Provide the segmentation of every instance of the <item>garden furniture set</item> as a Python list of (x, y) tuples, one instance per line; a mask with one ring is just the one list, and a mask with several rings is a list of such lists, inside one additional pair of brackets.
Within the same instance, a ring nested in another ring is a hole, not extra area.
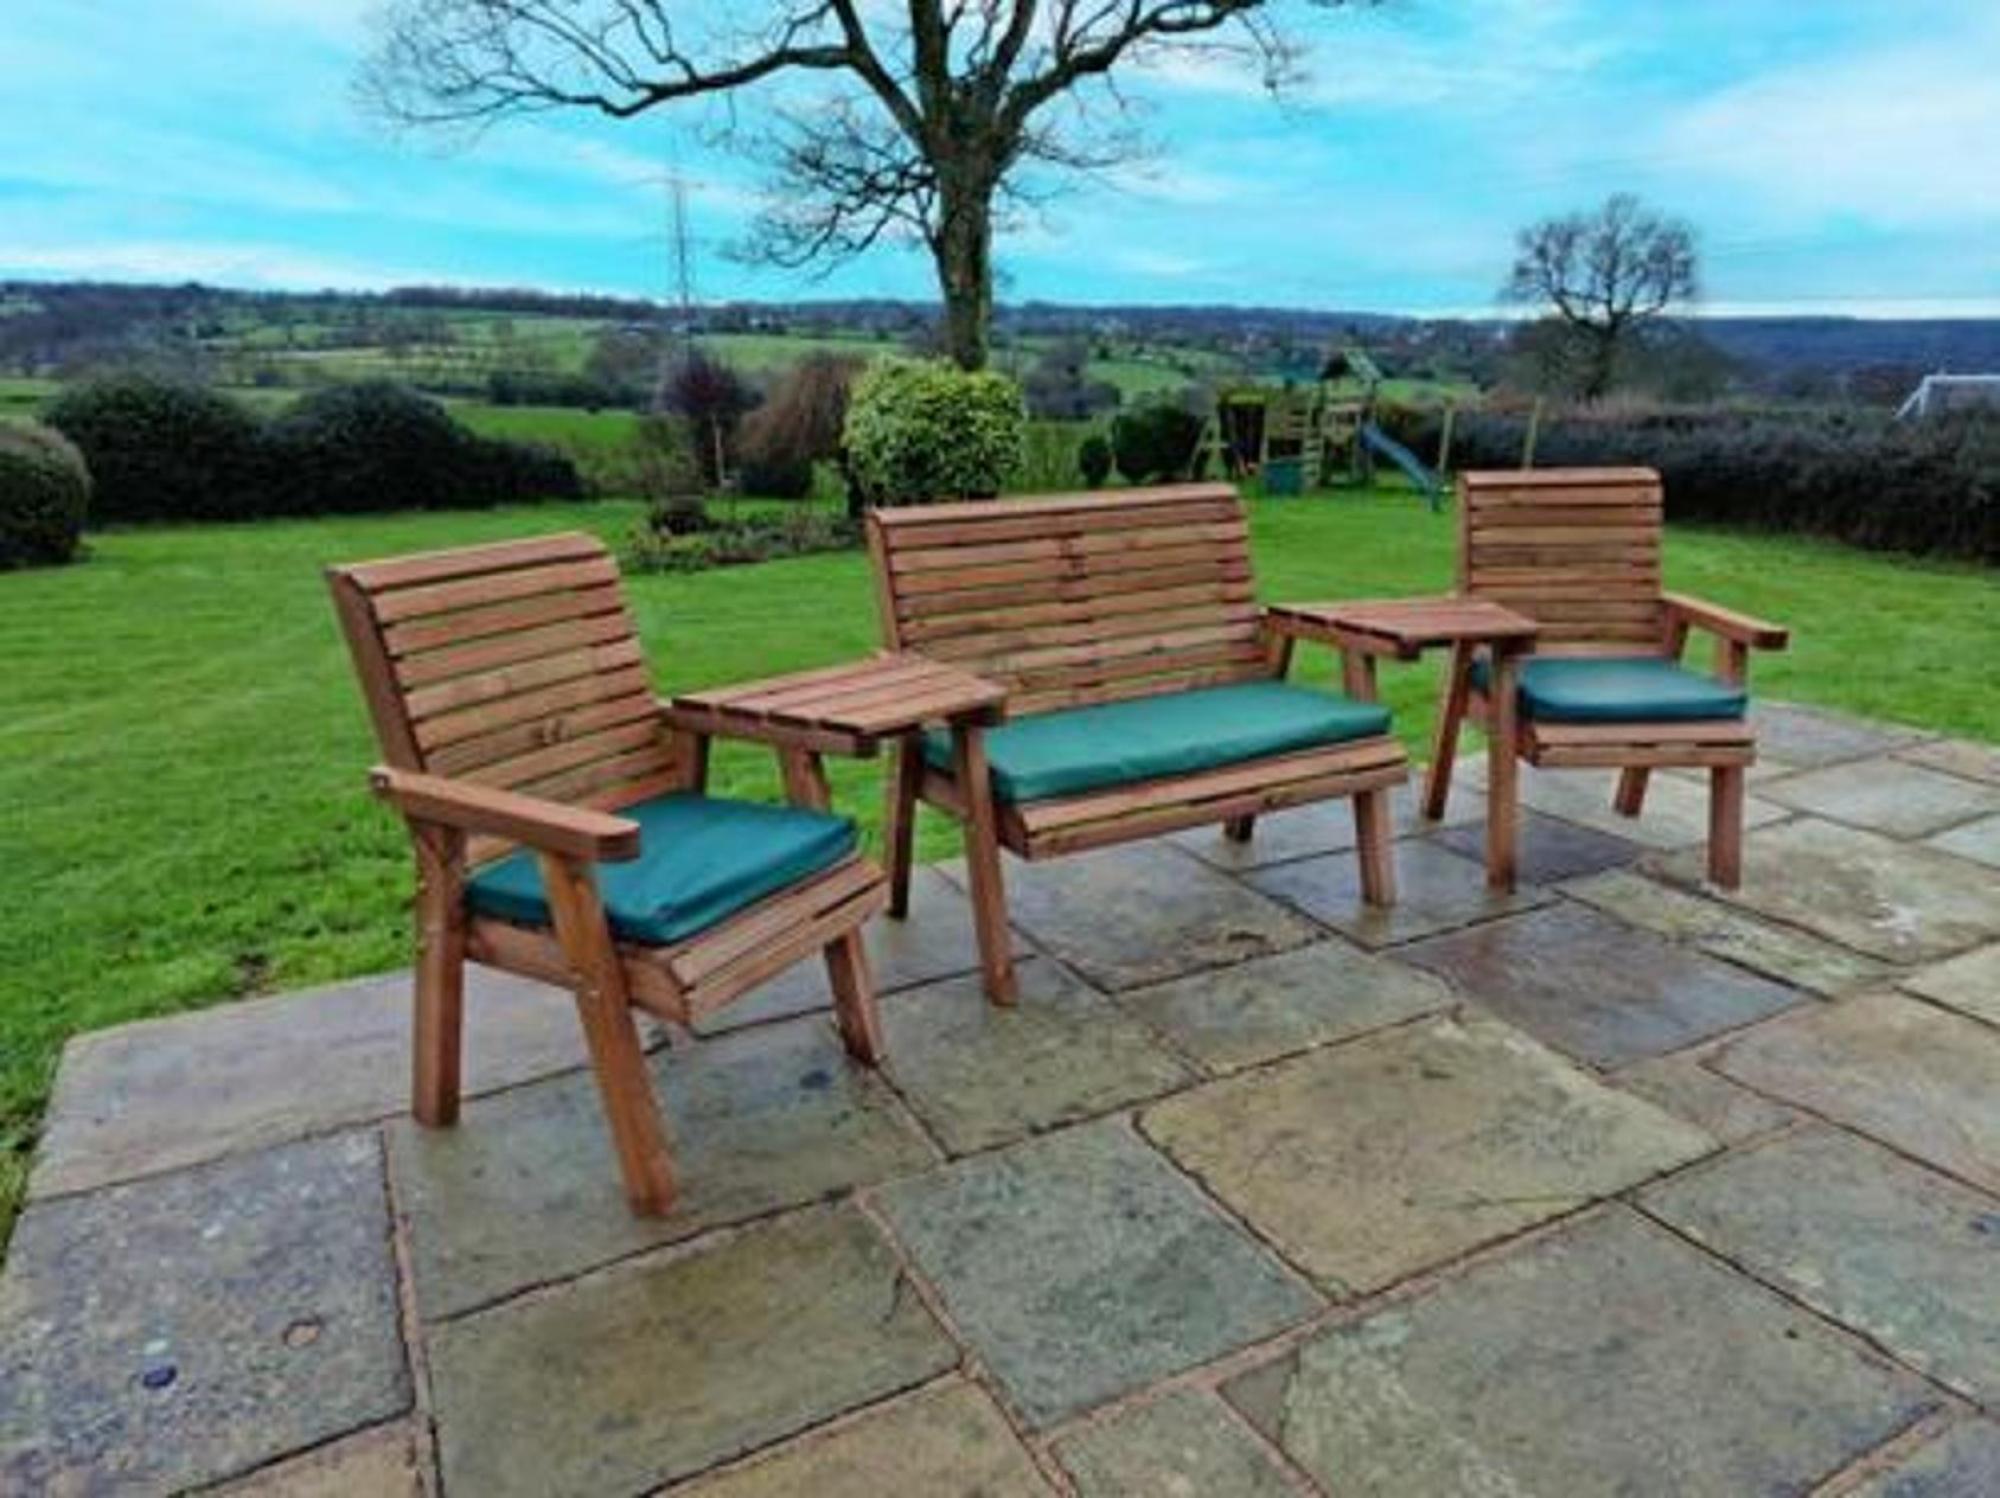
[[(465, 962), (474, 961), (572, 990), (630, 1206), (644, 1215), (671, 1211), (677, 1185), (634, 1009), (685, 1027), (817, 952), (823, 958), (846, 1051), (869, 1066), (884, 1052), (861, 928), (877, 912), (906, 916), (918, 803), (961, 822), (983, 984), (994, 1004), (1016, 1001), (1000, 850), (1037, 860), (1206, 824), (1248, 841), (1259, 814), (1338, 797), (1352, 802), (1363, 901), (1388, 906), (1396, 897), (1389, 797), (1409, 768), (1375, 688), (1376, 661), (1451, 649), (1424, 809), (1442, 815), (1461, 723), (1471, 717), (1490, 744), (1488, 882), (1514, 881), (1516, 763), (1620, 767), (1617, 809), (1637, 815), (1652, 768), (1693, 765), (1711, 772), (1710, 876), (1726, 886), (1739, 879), (1742, 784), (1756, 745), (1743, 711), (1746, 651), (1784, 645), (1783, 629), (1660, 590), (1660, 480), (1650, 470), (1605, 469), (1463, 474), (1458, 594), (1450, 598), (1259, 606), (1242, 503), (1224, 483), (876, 510), (866, 526), (886, 650), (862, 662), (657, 699), (611, 555), (594, 536), (560, 535), (330, 568), (330, 584), (383, 756), (370, 784), (405, 817), (417, 863), (413, 1114), (439, 1127), (457, 1119)], [(870, 757), (893, 752), (886, 797), (886, 870), (860, 852), (855, 824), (831, 810), (823, 756)], [(716, 738), (768, 745), (779, 761), (786, 805), (708, 795), (709, 745)], [(1299, 640), (1340, 650), (1342, 692), (1287, 680)], [(1691, 626), (1719, 637), (1713, 679), (1677, 664)]]

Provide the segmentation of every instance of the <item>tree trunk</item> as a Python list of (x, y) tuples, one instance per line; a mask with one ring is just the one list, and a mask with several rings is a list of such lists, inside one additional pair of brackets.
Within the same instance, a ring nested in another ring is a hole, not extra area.
[(941, 212), (934, 252), (944, 306), (945, 351), (963, 369), (975, 372), (987, 364), (992, 310), (991, 217), (992, 184), (978, 179), (941, 183)]
[(1586, 399), (1596, 401), (1609, 394), (1615, 382), (1622, 332), (1619, 326), (1586, 325), (1585, 364), (1582, 393)]

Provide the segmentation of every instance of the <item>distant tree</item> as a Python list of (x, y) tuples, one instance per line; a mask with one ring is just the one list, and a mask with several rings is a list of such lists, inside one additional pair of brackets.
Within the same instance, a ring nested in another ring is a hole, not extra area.
[(1685, 221), (1651, 211), (1634, 195), (1621, 193), (1608, 198), (1595, 212), (1550, 218), (1520, 231), (1515, 262), (1502, 291), (1513, 302), (1549, 306), (1573, 343), (1577, 393), (1594, 399), (1608, 392), (1617, 377), (1619, 359), (1635, 330), (1657, 317), (1672, 303), (1694, 297), (1698, 290), (1695, 232)]
[(1141, 146), (1111, 80), (1150, 58), (1197, 50), (1249, 60), (1273, 90), (1296, 74), (1298, 51), (1271, 17), (1280, 2), (1335, 7), (1345, 0), (917, 0), (894, 6), (859, 0), (754, 0), (691, 7), (668, 0), (388, 0), (361, 81), (363, 97), (399, 123), (475, 126), (500, 116), (571, 107), (622, 119), (698, 97), (728, 96), (775, 78), (819, 79), (831, 86), (821, 98), (789, 100), (730, 115), (726, 135), (774, 170), (773, 191), (753, 241), (758, 257), (792, 267), (850, 258), (887, 237), (907, 237), (930, 250), (945, 305), (945, 345), (958, 364), (973, 370), (986, 364), (993, 298), (992, 242), (996, 218), (1044, 189), (1035, 173), (1101, 169), (1127, 159)]

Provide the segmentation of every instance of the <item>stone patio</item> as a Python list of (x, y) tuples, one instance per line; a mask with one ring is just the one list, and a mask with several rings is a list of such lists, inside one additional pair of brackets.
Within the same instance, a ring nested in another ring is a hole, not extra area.
[(2000, 1473), (2000, 753), (1890, 727), (1768, 705), (1739, 896), (1700, 883), (1701, 785), (1664, 774), (1641, 822), (1610, 812), (1608, 775), (1526, 775), (1522, 889), (1494, 900), (1479, 877), (1479, 762), (1440, 828), (1396, 813), (1405, 904), (1387, 916), (1358, 911), (1351, 824), (1341, 807), (1270, 817), (1246, 849), (1205, 830), (1032, 868), (1010, 865), (1024, 998), (1012, 1013), (983, 1004), (959, 870), (923, 871), (912, 922), (872, 932), (892, 1062), (879, 1076), (844, 1059), (817, 970), (800, 969), (690, 1037), (657, 1035), (653, 1062), (680, 1149), (686, 1200), (665, 1222), (627, 1215), (565, 997), (484, 972), (471, 985), (465, 1116), (456, 1131), (421, 1131), (405, 1118), (407, 979), (399, 974), (80, 1036), (68, 1049), (0, 1289), (0, 1493), (673, 1494), (694, 1498), (1179, 1495), (1994, 1495)]

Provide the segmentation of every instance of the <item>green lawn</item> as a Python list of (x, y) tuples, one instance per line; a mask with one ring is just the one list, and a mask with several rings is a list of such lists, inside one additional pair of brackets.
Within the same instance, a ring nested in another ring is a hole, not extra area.
[[(635, 504), (606, 502), (501, 511), (117, 532), (93, 537), (91, 559), (76, 568), (0, 576), (0, 634), (9, 644), (0, 689), (0, 805), (8, 809), (0, 899), (0, 1238), (63, 1038), (85, 1028), (397, 966), (406, 959), (407, 859), (398, 826), (361, 791), (372, 745), (318, 574), (324, 563), (579, 525), (616, 539), (638, 516)], [(1680, 530), (1669, 538), (1671, 582), (1795, 625), (1795, 651), (1758, 660), (1754, 675), (1767, 691), (1987, 739), (2000, 739), (2000, 702), (1990, 666), (2000, 648), (2000, 595), (1991, 572), (1878, 557), (1812, 544)], [(704, 685), (832, 661), (873, 647), (877, 632), (864, 559), (840, 554), (695, 575), (635, 578), (630, 590), (661, 686)], [(1428, 592), (1449, 584), (1452, 523), (1404, 495), (1255, 502), (1254, 527), (1267, 598)], [(1428, 727), (1434, 666), (1388, 670), (1385, 691), (1413, 743)], [(776, 780), (761, 753), (721, 751), (715, 765), (720, 790), (772, 794)], [(834, 771), (838, 797), (871, 825), (877, 818), (876, 766), (843, 764)], [(928, 827), (925, 852), (949, 851), (947, 829)]]

